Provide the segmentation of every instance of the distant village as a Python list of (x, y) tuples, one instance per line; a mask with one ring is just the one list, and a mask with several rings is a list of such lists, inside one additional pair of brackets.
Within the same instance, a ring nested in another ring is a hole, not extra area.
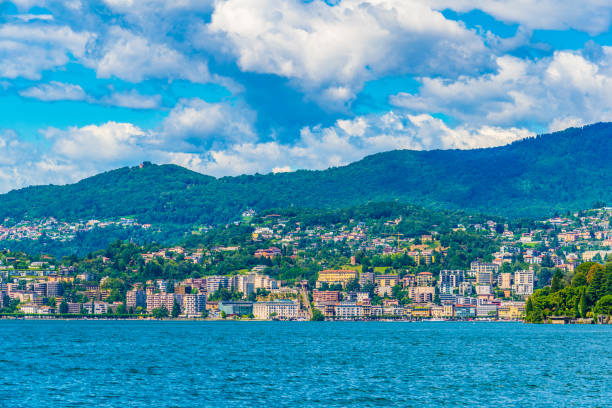
[(115, 220), (99, 220), (93, 219), (82, 222), (59, 222), (55, 218), (51, 217), (36, 221), (20, 221), (15, 223), (7, 224), (11, 220), (5, 220), (4, 225), (0, 223), (0, 241), (21, 240), (37, 240), (44, 236), (52, 240), (67, 241), (74, 239), (77, 233), (91, 231), (97, 228), (105, 228), (111, 226), (116, 226), (126, 228), (136, 227), (146, 229), (152, 228), (150, 224), (139, 224), (135, 219), (126, 217)]
[[(454, 226), (456, 231), (472, 231), (495, 241), (497, 250), (470, 262), (467, 269), (441, 269), (434, 267), (449, 254), (435, 231), (415, 237), (405, 237), (400, 233), (373, 231), (367, 223), (354, 220), (344, 225), (302, 227), (299, 223), (288, 229), (289, 222), (279, 215), (271, 214), (258, 224), (250, 223), (255, 211), (244, 211), (242, 222), (252, 226), (249, 242), (264, 245), (251, 253), (262, 263), (227, 274), (175, 279), (151, 279), (118, 286), (118, 279), (106, 276), (99, 277), (44, 256), (36, 261), (26, 261), (5, 250), (0, 255), (0, 307), (5, 317), (144, 318), (295, 320), (522, 320), (525, 314), (525, 301), (540, 284), (537, 272), (544, 268), (557, 268), (571, 273), (581, 262), (610, 260), (612, 252), (611, 208), (605, 207), (539, 221), (528, 231), (492, 221)], [(315, 279), (290, 281), (272, 278), (270, 272), (276, 261), (285, 258), (296, 262), (305, 257), (309, 249), (320, 248), (328, 243), (342, 243), (348, 250), (346, 264), (330, 266), (326, 259), (311, 259), (320, 266)], [(176, 246), (138, 254), (141, 267), (151, 262), (175, 260), (196, 265), (206, 265), (241, 249), (240, 245), (191, 248)], [(0, 227), (0, 239), (33, 238), (41, 234), (68, 239), (76, 230), (104, 226), (94, 220), (76, 224), (68, 224), (49, 219), (38, 223), (20, 223), (8, 228)], [(418, 269), (392, 266), (370, 266), (362, 254), (383, 257), (408, 257)], [(385, 220), (385, 226), (391, 229), (401, 222), (401, 218)], [(151, 227), (129, 219), (122, 219), (115, 223)], [(103, 255), (97, 255), (99, 263), (112, 262)]]

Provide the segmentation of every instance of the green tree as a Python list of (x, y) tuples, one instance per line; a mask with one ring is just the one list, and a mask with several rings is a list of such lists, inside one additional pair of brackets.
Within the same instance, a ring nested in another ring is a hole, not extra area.
[(586, 318), (588, 306), (587, 305), (587, 297), (586, 292), (584, 289), (581, 293), (578, 308), (580, 315), (582, 318)]
[(587, 284), (586, 274), (583, 272), (577, 272), (573, 277), (571, 283), (572, 286), (577, 287), (582, 286), (586, 286)]
[(164, 318), (169, 316), (169, 313), (165, 305), (160, 306), (162, 307), (154, 308), (152, 311), (152, 316), (157, 319), (159, 319)]
[(127, 307), (126, 307), (125, 303), (121, 303), (117, 308), (116, 310), (116, 314), (120, 316), (123, 315), (127, 315), (128, 313)]
[(312, 321), (323, 321), (325, 320), (325, 316), (323, 314), (319, 309), (313, 308), (313, 314), (311, 320)]
[(68, 303), (64, 300), (60, 303), (59, 308), (59, 313), (62, 314), (67, 314), (69, 309), (68, 307)]
[(181, 311), (181, 307), (176, 298), (175, 296), (174, 300), (171, 314), (173, 318), (177, 318), (180, 315)]
[(596, 304), (594, 310), (597, 314), (610, 316), (611, 314), (612, 316), (612, 295), (604, 295)]
[(563, 284), (562, 280), (563, 276), (560, 270), (556, 269), (554, 273), (551, 282), (551, 291), (552, 293), (557, 292), (562, 289), (564, 285)]

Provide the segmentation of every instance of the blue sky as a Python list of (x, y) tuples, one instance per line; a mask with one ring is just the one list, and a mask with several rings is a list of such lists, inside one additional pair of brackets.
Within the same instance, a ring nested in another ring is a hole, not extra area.
[(0, 4), (0, 161), (0, 192), (33, 184), (67, 183), (107, 170), (148, 160), (159, 163), (174, 163), (216, 176), (326, 168), (351, 162), (373, 153), (395, 149), (475, 148), (500, 145), (532, 135), (611, 119), (612, 93), (612, 6), (601, 1), (533, 0), (341, 0), (337, 1), (261, 0), (16, 0)]

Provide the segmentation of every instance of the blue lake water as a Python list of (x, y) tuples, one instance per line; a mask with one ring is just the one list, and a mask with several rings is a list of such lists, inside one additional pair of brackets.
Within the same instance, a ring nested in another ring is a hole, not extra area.
[(612, 326), (557, 326), (514, 323), (300, 322), (60, 321), (0, 321), (0, 407), (179, 407), (212, 406), (218, 407), (335, 406), (465, 407), (469, 406), (612, 407)]

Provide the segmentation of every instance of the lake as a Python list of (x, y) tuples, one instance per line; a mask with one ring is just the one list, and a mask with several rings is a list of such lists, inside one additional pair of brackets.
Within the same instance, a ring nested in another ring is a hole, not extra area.
[(579, 326), (529, 325), (520, 323), (382, 322), (199, 322), (165, 321), (19, 321), (0, 320), (0, 407), (181, 407), (344, 406), (459, 407), (473, 406), (612, 407), (612, 326)]

